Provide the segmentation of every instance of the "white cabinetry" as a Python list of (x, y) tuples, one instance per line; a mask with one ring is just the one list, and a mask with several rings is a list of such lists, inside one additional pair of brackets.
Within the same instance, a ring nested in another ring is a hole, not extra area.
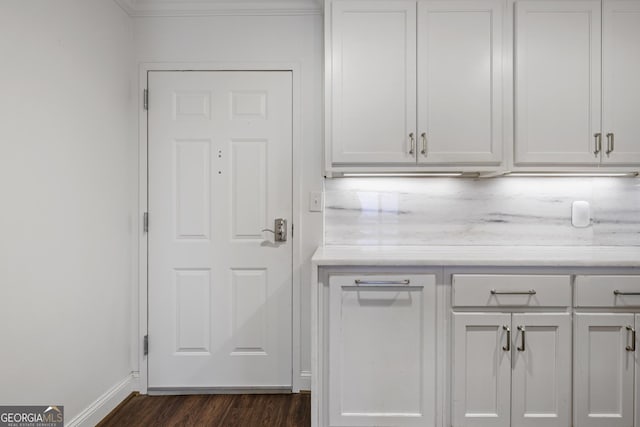
[(531, 169), (553, 167), (560, 169), (600, 166), (627, 166), (640, 164), (640, 124), (637, 118), (640, 114), (640, 84), (637, 78), (640, 66), (640, 0), (569, 0), (547, 1), (524, 0), (515, 2), (515, 137), (514, 166)]
[[(330, 107), (326, 115), (328, 137), (332, 144), (332, 162), (346, 164), (415, 163), (416, 103), (416, 5), (414, 1), (388, 1), (342, 0), (328, 3), (331, 53), (327, 57), (327, 73), (331, 78), (327, 88)], [(410, 133), (413, 134), (413, 154), (411, 148)]]
[[(638, 377), (640, 368), (638, 355), (636, 331), (640, 325), (640, 315), (631, 312), (640, 310), (640, 276), (577, 276), (576, 281), (576, 303), (577, 309), (575, 327), (575, 359), (574, 366), (575, 388), (575, 425), (582, 427), (623, 427), (638, 426), (640, 386)], [(606, 308), (612, 312), (602, 312)]]
[(326, 371), (328, 406), (325, 413), (328, 417), (327, 426), (418, 426), (435, 425), (435, 275), (400, 275), (342, 274), (329, 276), (328, 303)]
[(433, 0), (411, 1), (389, 0), (327, 0), (326, 5), (325, 41), (326, 51), (326, 130), (327, 170), (336, 172), (355, 171), (443, 170), (494, 170), (502, 163), (502, 96), (503, 16), (505, 5), (503, 0)]
[[(554, 301), (553, 306), (571, 306), (570, 276), (474, 275), (455, 275), (453, 279), (453, 356), (452, 379), (453, 401), (452, 406), (453, 426), (491, 426), (562, 427), (571, 425), (571, 315), (567, 312), (516, 312), (520, 310), (531, 310), (545, 301)], [(491, 310), (501, 306), (501, 312), (461, 312), (472, 307)], [(475, 292), (470, 298), (468, 290), (475, 286)]]

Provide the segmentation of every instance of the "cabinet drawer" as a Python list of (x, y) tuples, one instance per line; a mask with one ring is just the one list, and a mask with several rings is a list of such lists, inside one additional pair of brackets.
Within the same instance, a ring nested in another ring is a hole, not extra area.
[(506, 306), (539, 307), (566, 307), (571, 305), (571, 279), (569, 275), (487, 275), (459, 274), (453, 276), (453, 306), (496, 307)]
[(576, 276), (576, 307), (636, 307), (640, 306), (640, 276), (616, 276), (612, 275), (604, 276)]

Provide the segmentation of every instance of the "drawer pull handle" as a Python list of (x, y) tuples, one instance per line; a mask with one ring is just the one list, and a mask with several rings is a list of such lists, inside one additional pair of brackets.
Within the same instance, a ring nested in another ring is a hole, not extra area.
[(618, 290), (614, 290), (613, 292), (615, 296), (621, 295), (619, 296), (630, 295), (634, 296), (632, 295), (639, 296), (640, 294), (640, 292), (625, 292)]
[(359, 286), (360, 285), (407, 285), (411, 284), (409, 279), (394, 281), (373, 281), (356, 279), (355, 284)]
[(521, 346), (517, 347), (517, 350), (520, 351), (525, 351), (525, 326), (518, 326), (517, 328), (521, 333)]
[(505, 325), (502, 327), (504, 328), (502, 329), (506, 331), (506, 342), (507, 340), (506, 346), (504, 346), (501, 348), (505, 351), (509, 352), (511, 349), (511, 331), (509, 327)]
[(410, 133), (409, 136), (410, 143), (410, 147), (409, 154), (412, 155), (415, 153), (415, 140), (414, 133)]
[(630, 346), (626, 346), (626, 350), (631, 352), (635, 352), (636, 350), (636, 331), (633, 327), (629, 326), (627, 326), (626, 329), (631, 332), (632, 345)]
[(522, 291), (498, 291), (495, 289), (491, 289), (490, 292), (493, 295), (536, 295), (536, 291), (534, 290)]

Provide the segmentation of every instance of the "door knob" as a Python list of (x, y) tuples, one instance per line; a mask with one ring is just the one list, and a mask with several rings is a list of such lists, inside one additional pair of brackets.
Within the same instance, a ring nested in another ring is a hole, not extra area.
[(274, 234), (274, 242), (287, 242), (287, 220), (282, 218), (276, 218), (274, 221), (274, 230), (268, 229), (262, 229), (261, 232), (270, 232)]

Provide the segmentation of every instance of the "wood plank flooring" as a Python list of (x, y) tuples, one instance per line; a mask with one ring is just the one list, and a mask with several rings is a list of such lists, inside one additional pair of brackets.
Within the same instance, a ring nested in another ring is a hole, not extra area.
[(309, 427), (311, 406), (309, 394), (279, 394), (275, 395), (255, 394), (253, 395), (207, 395), (161, 396), (134, 395), (117, 408), (98, 425), (99, 427), (154, 426), (167, 426), (251, 427), (255, 426), (284, 427)]

